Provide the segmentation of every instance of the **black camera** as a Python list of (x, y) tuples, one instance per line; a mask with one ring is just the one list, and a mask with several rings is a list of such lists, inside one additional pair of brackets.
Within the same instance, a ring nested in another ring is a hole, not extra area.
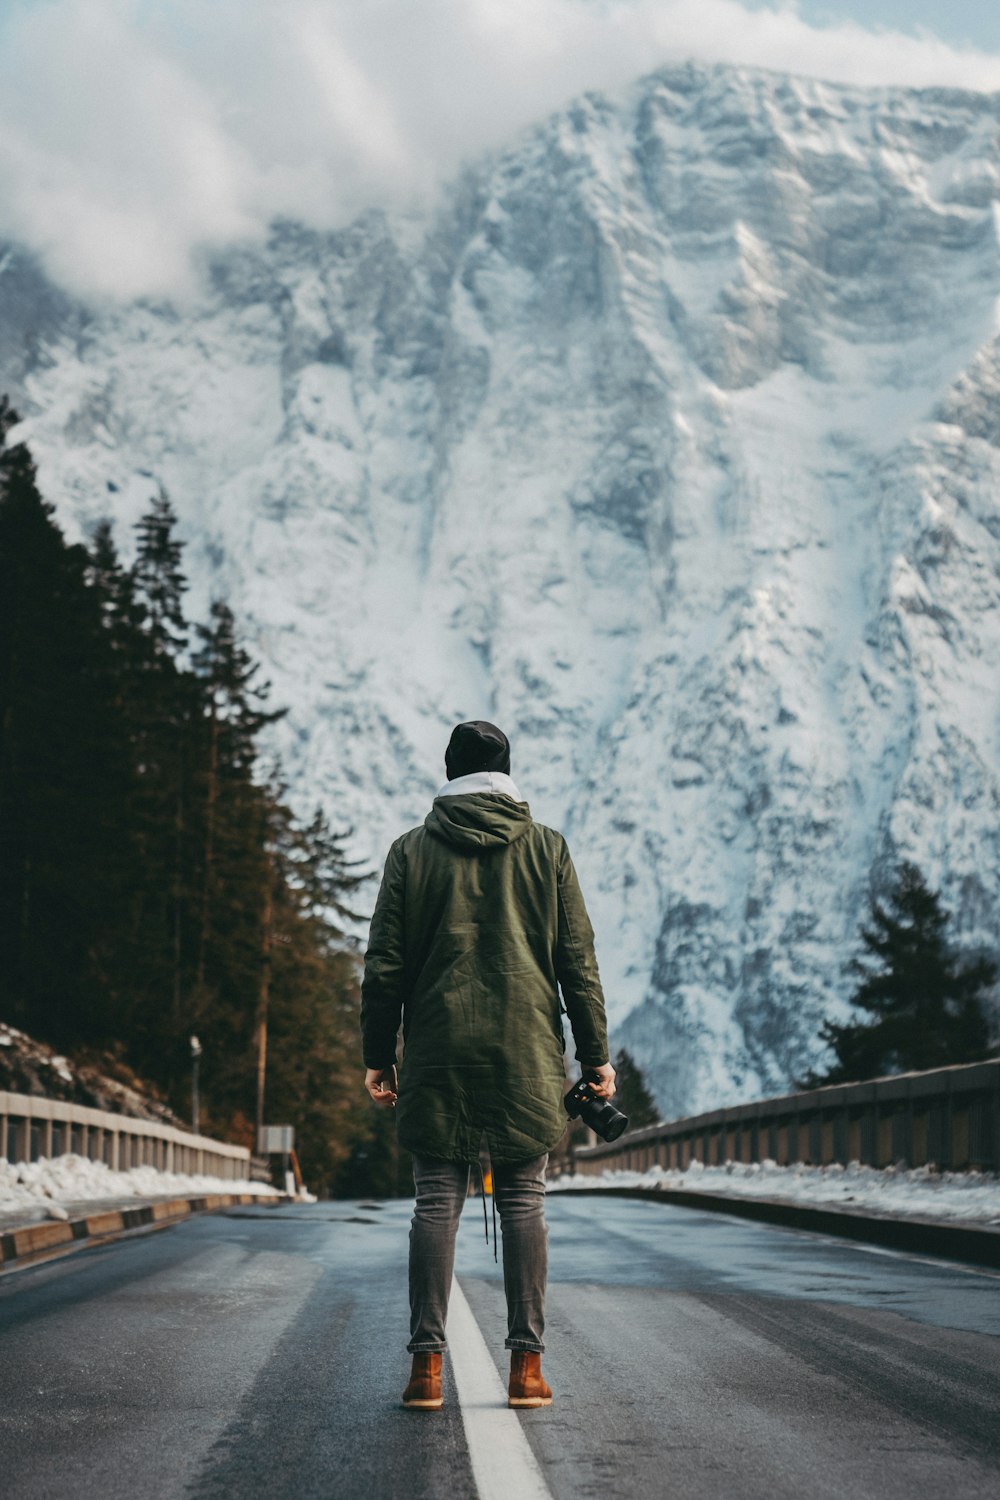
[(619, 1111), (607, 1100), (593, 1097), (592, 1082), (585, 1074), (564, 1097), (564, 1108), (571, 1119), (579, 1118), (606, 1142), (614, 1142), (628, 1128), (629, 1118)]

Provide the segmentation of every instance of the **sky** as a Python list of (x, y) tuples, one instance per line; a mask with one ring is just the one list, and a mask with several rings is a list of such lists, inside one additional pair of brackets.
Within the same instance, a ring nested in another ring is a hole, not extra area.
[(955, 45), (972, 45), (988, 51), (1000, 52), (1000, 7), (995, 0), (917, 0), (803, 0), (796, 9), (804, 19), (813, 24), (827, 25), (850, 19), (871, 27), (880, 27), (913, 33), (920, 29), (934, 33)]
[(185, 295), (196, 287), (198, 256), (205, 248), (263, 234), (275, 217), (293, 217), (319, 228), (334, 228), (373, 202), (406, 202), (429, 192), (467, 156), (497, 145), (585, 89), (616, 89), (658, 66), (687, 58), (766, 67), (863, 85), (948, 86), (1000, 92), (1000, 7), (995, 0), (866, 0), (444, 0), (0, 0), (0, 235), (32, 248), (57, 282), (90, 299)]

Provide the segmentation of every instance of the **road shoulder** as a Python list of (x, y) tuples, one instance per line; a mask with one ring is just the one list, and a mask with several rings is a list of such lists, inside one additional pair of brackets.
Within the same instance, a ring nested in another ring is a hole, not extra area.
[(128, 1234), (168, 1227), (196, 1214), (252, 1203), (279, 1204), (286, 1199), (245, 1193), (241, 1194), (214, 1194), (153, 1200), (103, 1209), (70, 1218), (39, 1222), (9, 1228), (0, 1233), (0, 1274)]
[(598, 1186), (572, 1189), (572, 1196), (626, 1197), (735, 1216), (790, 1228), (840, 1237), (908, 1252), (987, 1267), (1000, 1267), (1000, 1230), (984, 1225), (869, 1213), (864, 1210), (815, 1206), (778, 1199), (765, 1199), (661, 1187)]

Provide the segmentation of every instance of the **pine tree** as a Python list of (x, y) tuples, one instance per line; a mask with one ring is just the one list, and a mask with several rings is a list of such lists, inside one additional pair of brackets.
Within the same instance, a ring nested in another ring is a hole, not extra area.
[(96, 590), (104, 626), (114, 652), (128, 651), (132, 645), (134, 636), (142, 627), (146, 613), (137, 599), (134, 577), (122, 564), (114, 539), (111, 522), (105, 518), (97, 523), (92, 533), (86, 581)]
[(105, 900), (101, 936), (92, 946), (91, 961), (95, 983), (103, 998), (105, 1039), (116, 1041), (130, 1030), (136, 1007), (135, 984), (146, 946), (135, 916), (135, 893), (142, 876), (142, 852), (137, 838), (134, 813), (138, 784), (136, 766), (132, 687), (127, 669), (144, 614), (135, 596), (131, 577), (118, 558), (110, 523), (104, 520), (95, 529), (85, 563), (85, 580), (100, 621), (101, 649), (95, 656), (102, 669), (103, 732), (106, 744), (102, 757), (117, 766), (114, 794), (106, 799), (96, 872), (114, 898)]
[(636, 1129), (657, 1123), (660, 1117), (655, 1101), (646, 1084), (644, 1075), (627, 1050), (622, 1048), (613, 1061), (616, 1074), (616, 1093), (613, 1101), (616, 1108), (629, 1117), (629, 1129)]
[(294, 877), (302, 886), (306, 894), (310, 913), (321, 920), (329, 937), (351, 945), (347, 934), (350, 926), (364, 919), (347, 904), (352, 895), (372, 877), (362, 860), (353, 861), (348, 858), (344, 847), (354, 830), (333, 831), (322, 807), (317, 806), (309, 823), (300, 831), (294, 865)]
[(141, 946), (135, 969), (136, 1008), (130, 1041), (142, 1065), (160, 1067), (169, 1058), (172, 1078), (187, 1077), (186, 1036), (194, 1026), (190, 951), (193, 947), (195, 850), (199, 842), (195, 783), (201, 703), (198, 681), (183, 660), (189, 633), (182, 600), (188, 586), (182, 568), (183, 544), (176, 535), (177, 517), (163, 489), (137, 524), (137, 556), (124, 582), (111, 575), (123, 629), (120, 675), (132, 732), (137, 784), (130, 813), (142, 856), (135, 890), (133, 940)]
[(239, 640), (230, 606), (219, 600), (212, 603), (210, 623), (196, 628), (201, 643), (192, 660), (207, 704), (202, 778), (204, 791), (200, 905), (198, 923), (196, 983), (202, 988), (206, 982), (209, 946), (227, 900), (231, 906), (235, 873), (242, 853), (250, 851), (249, 829), (262, 830), (266, 823), (259, 793), (252, 780), (257, 754), (257, 739), (263, 728), (281, 718), (287, 711), (266, 709), (271, 684), (255, 682), (259, 669)]
[(136, 526), (137, 552), (132, 574), (138, 593), (145, 603), (148, 616), (148, 632), (157, 652), (175, 658), (187, 643), (187, 628), (182, 601), (188, 585), (181, 567), (183, 544), (175, 534), (178, 518), (162, 485), (158, 495)]
[(127, 841), (121, 811), (129, 793), (129, 757), (116, 714), (114, 668), (95, 591), (88, 586), (89, 559), (83, 547), (67, 545), (38, 489), (35, 469), (26, 446), (5, 446), (15, 416), (4, 399), (0, 403), (0, 839), (4, 860), (0, 910), (0, 966), (4, 1009), (13, 1017), (58, 1041), (74, 1033), (95, 1038), (108, 1029), (110, 996), (103, 969), (126, 892)]
[(846, 1023), (823, 1022), (821, 1038), (833, 1051), (837, 1060), (825, 1075), (809, 1078), (809, 1085), (855, 1080), (978, 1060), (988, 1055), (989, 1029), (983, 1002), (985, 994), (997, 979), (997, 965), (983, 956), (964, 961), (950, 947), (946, 937), (951, 915), (943, 909), (939, 894), (930, 890), (917, 866), (904, 861), (885, 900), (871, 894), (869, 916), (860, 933), (862, 952), (847, 965), (857, 982), (851, 1001), (864, 1016)]

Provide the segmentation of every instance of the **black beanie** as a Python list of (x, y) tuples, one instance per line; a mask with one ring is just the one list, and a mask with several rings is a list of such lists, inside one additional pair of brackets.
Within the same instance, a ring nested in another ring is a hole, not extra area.
[(469, 721), (457, 725), (453, 731), (445, 755), (446, 772), (449, 780), (472, 773), (483, 771), (506, 774), (510, 772), (510, 747), (506, 736), (497, 726), (485, 721)]

